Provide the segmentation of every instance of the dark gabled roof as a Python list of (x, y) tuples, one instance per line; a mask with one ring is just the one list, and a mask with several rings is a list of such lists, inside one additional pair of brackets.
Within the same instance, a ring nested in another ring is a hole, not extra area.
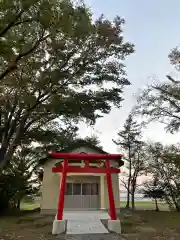
[(96, 146), (92, 144), (91, 143), (81, 139), (79, 140), (78, 140), (69, 144), (69, 146), (61, 150), (61, 152), (70, 152), (75, 149), (77, 148), (84, 147), (88, 147), (93, 149), (102, 154), (108, 154), (108, 153), (104, 151), (101, 147)]
[[(108, 154), (108, 152), (106, 152), (100, 147), (94, 145), (89, 142), (80, 139), (76, 141), (71, 143), (68, 147), (66, 147), (60, 151), (59, 152), (70, 152), (74, 150), (75, 149), (82, 147), (87, 147), (91, 148), (95, 150), (101, 154)], [(43, 165), (45, 164), (47, 160), (51, 159), (51, 157), (47, 156), (47, 157), (40, 159), (39, 163), (41, 164), (39, 165)], [(124, 161), (120, 159), (121, 160), (115, 160), (119, 162), (119, 166), (123, 166), (124, 165)], [(57, 152), (59, 151), (55, 151)]]

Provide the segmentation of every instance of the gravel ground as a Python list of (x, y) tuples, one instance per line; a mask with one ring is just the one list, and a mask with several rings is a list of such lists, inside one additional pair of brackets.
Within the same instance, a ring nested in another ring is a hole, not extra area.
[(54, 237), (51, 233), (52, 229), (52, 222), (54, 218), (54, 216), (43, 216), (39, 214), (35, 214), (26, 216), (18, 217), (1, 217), (0, 220), (0, 240), (57, 240), (55, 239), (64, 240), (121, 240), (122, 238), (117, 234), (88, 234), (74, 235), (66, 234), (55, 236)]

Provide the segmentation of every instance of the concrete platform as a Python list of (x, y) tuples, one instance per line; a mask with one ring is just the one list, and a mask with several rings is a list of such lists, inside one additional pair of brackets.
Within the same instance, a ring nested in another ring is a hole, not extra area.
[(85, 211), (77, 212), (70, 211), (72, 212), (66, 211), (64, 213), (64, 219), (67, 220), (67, 234), (102, 234), (109, 233), (109, 232), (102, 223), (101, 220), (102, 219), (109, 219), (109, 216), (107, 212), (99, 211)]

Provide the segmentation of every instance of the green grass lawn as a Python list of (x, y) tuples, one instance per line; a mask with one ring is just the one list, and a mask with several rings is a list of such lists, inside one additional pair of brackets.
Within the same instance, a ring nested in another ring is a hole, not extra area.
[[(134, 203), (136, 204), (135, 205), (136, 209), (143, 210), (153, 210), (155, 209), (155, 205), (153, 201), (138, 201)], [(28, 202), (30, 203), (24, 202), (22, 202), (21, 205), (21, 210), (32, 210), (40, 207), (40, 204), (38, 203)], [(167, 204), (163, 203), (159, 203), (159, 206), (160, 210), (168, 210), (168, 208)], [(126, 206), (126, 202), (122, 201), (121, 203), (120, 201), (120, 207), (124, 208)], [(130, 205), (131, 207), (131, 204)]]
[[(154, 202), (152, 201), (136, 201), (135, 204), (136, 206), (140, 205), (143, 206), (141, 205), (145, 206), (154, 205)], [(121, 201), (120, 204), (122, 205), (126, 205), (126, 202), (125, 201)], [(130, 203), (131, 203), (131, 202), (130, 201)]]
[[(153, 201), (151, 202), (145, 201), (139, 202), (140, 201), (136, 202), (135, 203), (136, 208), (141, 209), (146, 209), (144, 210), (148, 209), (146, 210), (152, 209), (152, 211), (155, 207), (155, 205)], [(30, 203), (24, 202), (22, 202), (21, 205), (21, 210), (32, 210), (36, 208), (39, 208), (40, 206), (40, 204), (39, 203), (35, 203), (29, 202)], [(120, 202), (120, 207), (124, 207), (126, 206), (126, 202)], [(160, 203), (159, 206), (161, 209), (164, 204)]]
[(40, 204), (38, 203), (28, 203), (22, 202), (20, 206), (20, 209), (23, 210), (32, 210), (40, 207)]
[[(155, 203), (152, 201), (139, 201), (135, 202), (135, 208), (139, 210), (154, 210), (155, 208)], [(169, 209), (167, 204), (165, 203), (160, 202), (159, 204), (158, 202), (159, 209), (162, 211), (168, 211)], [(126, 206), (126, 202), (122, 201), (121, 203), (120, 201), (120, 207), (124, 208)], [(130, 205), (131, 207), (131, 202)]]

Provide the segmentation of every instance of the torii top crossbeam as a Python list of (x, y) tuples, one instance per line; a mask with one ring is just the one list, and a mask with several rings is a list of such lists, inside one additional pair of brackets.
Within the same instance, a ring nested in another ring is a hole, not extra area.
[(69, 159), (74, 160), (72, 159), (76, 160), (80, 159), (87, 160), (107, 160), (105, 159), (114, 160), (121, 160), (122, 156), (121, 154), (93, 154), (77, 153), (70, 153), (56, 152), (53, 152), (49, 153), (50, 157), (58, 159)]

